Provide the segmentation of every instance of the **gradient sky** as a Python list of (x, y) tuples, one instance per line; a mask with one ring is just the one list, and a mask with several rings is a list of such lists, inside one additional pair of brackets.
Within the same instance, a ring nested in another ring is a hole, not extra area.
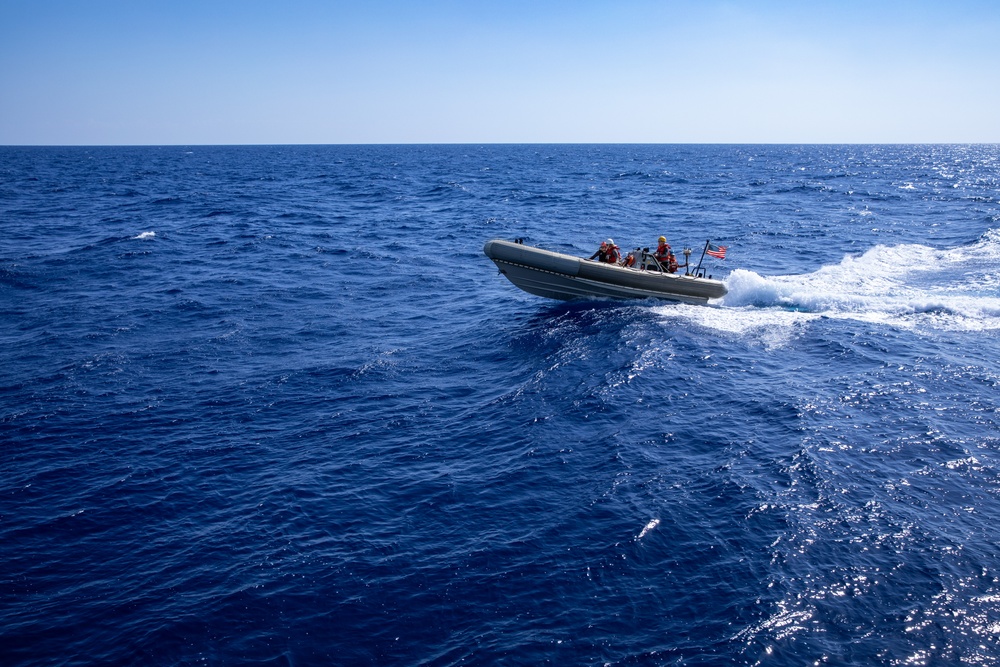
[(638, 143), (823, 143), (1000, 142), (1000, 3), (996, 0), (891, 1), (537, 0), (274, 0), (0, 0), (0, 145), (436, 143), (509, 143), (613, 142)]

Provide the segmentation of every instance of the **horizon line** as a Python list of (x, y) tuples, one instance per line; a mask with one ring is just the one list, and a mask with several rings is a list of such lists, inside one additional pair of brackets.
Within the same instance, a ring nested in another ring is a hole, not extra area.
[(143, 148), (188, 147), (311, 147), (334, 146), (987, 146), (1000, 145), (1000, 141), (924, 141), (902, 142), (897, 141), (851, 142), (803, 142), (785, 141), (763, 142), (701, 142), (697, 141), (683, 142), (585, 142), (560, 141), (544, 142), (486, 141), (416, 142), (359, 142), (297, 143), (293, 142), (233, 143), (116, 143), (109, 144), (61, 143), (42, 144), (24, 143), (0, 144), (0, 148), (122, 148), (126, 147)]

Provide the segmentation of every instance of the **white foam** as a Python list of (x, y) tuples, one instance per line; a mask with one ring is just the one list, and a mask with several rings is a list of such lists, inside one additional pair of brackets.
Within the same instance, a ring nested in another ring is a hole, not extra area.
[(139, 234), (132, 239), (135, 240), (146, 240), (151, 239), (156, 237), (156, 233), (153, 231), (147, 231)]
[(822, 316), (817, 314), (797, 311), (787, 311), (780, 308), (749, 306), (715, 308), (689, 305), (661, 306), (658, 311), (665, 319), (681, 321), (687, 325), (694, 325), (736, 336), (754, 339), (769, 349), (776, 349), (784, 346), (798, 334), (804, 324)]
[(643, 528), (636, 538), (637, 541), (643, 538), (652, 530), (656, 528), (659, 525), (660, 521), (658, 518), (650, 520)]
[(719, 308), (664, 306), (659, 311), (667, 318), (682, 318), (711, 329), (759, 338), (767, 346), (781, 346), (794, 336), (802, 325), (819, 318), (848, 319), (914, 330), (978, 331), (1000, 329), (1000, 230), (989, 230), (976, 244), (948, 250), (939, 250), (923, 245), (876, 246), (859, 256), (847, 256), (838, 264), (823, 267), (810, 274), (765, 276), (743, 269), (734, 270), (726, 280), (729, 293), (718, 302)]

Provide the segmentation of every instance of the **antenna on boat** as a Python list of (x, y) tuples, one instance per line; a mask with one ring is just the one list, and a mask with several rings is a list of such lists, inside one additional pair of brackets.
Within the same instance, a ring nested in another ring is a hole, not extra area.
[(685, 257), (685, 275), (687, 276), (691, 275), (690, 266), (690, 256), (693, 251), (689, 248), (684, 248), (682, 251)]

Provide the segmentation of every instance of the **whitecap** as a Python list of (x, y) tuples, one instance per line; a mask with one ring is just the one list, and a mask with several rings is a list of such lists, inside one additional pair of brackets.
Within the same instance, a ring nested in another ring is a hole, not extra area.
[(636, 538), (637, 541), (643, 538), (652, 530), (656, 528), (659, 525), (660, 521), (658, 518), (649, 521), (643, 528)]
[(155, 231), (147, 231), (139, 234), (132, 239), (135, 240), (147, 240), (152, 239), (156, 237)]

